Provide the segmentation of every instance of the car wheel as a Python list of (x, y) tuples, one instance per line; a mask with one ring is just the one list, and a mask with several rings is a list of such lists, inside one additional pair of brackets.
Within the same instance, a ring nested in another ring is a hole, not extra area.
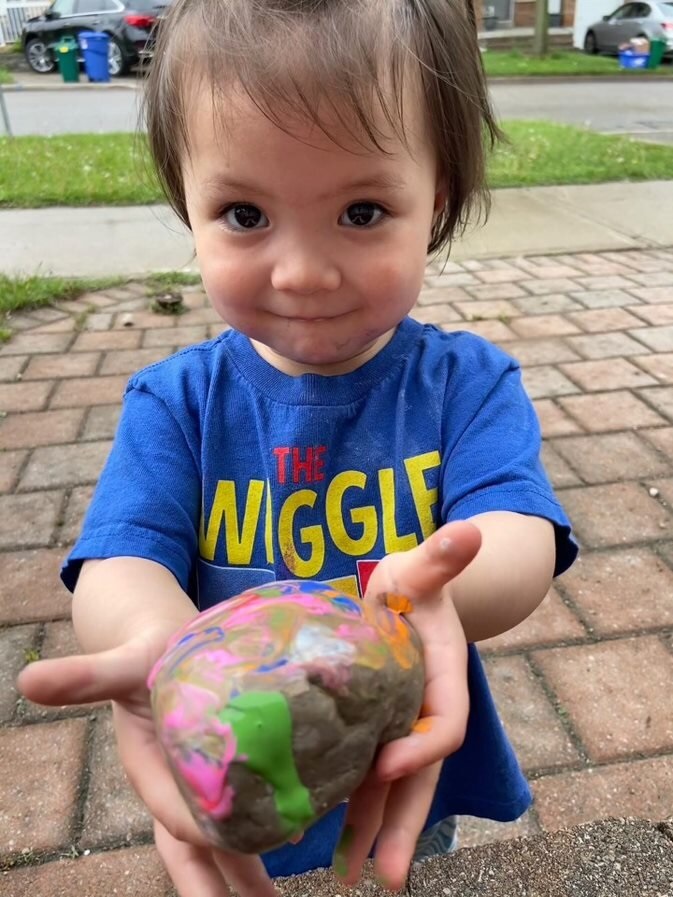
[(53, 72), (56, 68), (56, 63), (45, 41), (39, 38), (35, 38), (27, 42), (25, 48), (25, 57), (32, 70), (40, 74), (47, 74)]
[(130, 67), (127, 56), (122, 46), (116, 38), (110, 36), (108, 54), (108, 61), (110, 76), (117, 77), (126, 74)]
[(590, 31), (586, 35), (584, 43), (584, 51), (588, 54), (592, 55), (596, 54), (598, 50), (596, 38), (594, 32)]

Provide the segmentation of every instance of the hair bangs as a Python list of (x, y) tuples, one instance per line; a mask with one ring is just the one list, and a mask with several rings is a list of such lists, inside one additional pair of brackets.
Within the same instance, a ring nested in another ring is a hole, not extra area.
[(226, 130), (227, 111), (237, 92), (250, 99), (272, 123), (290, 134), (298, 123), (312, 123), (339, 146), (336, 132), (345, 133), (361, 150), (386, 152), (391, 135), (410, 147), (405, 129), (405, 104), (420, 101), (425, 105), (426, 134), (434, 146), (447, 201), (434, 227), (428, 252), (439, 250), (464, 228), (475, 211), (488, 211), (488, 195), (485, 185), (485, 146), (500, 137), (489, 103), (475, 29), (463, 0), (176, 0), (162, 26), (147, 86), (145, 112), (150, 148), (163, 189), (177, 214), (189, 226), (182, 181), (182, 167), (189, 154), (189, 112), (196, 90), (210, 89), (216, 125)]

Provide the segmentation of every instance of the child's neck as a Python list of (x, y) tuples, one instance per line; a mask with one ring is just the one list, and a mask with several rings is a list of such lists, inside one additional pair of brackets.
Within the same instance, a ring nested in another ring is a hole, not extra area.
[(373, 358), (389, 343), (393, 336), (396, 328), (393, 328), (380, 336), (372, 343), (353, 357), (335, 362), (323, 364), (304, 364), (278, 355), (274, 350), (262, 343), (251, 339), (251, 344), (260, 357), (276, 369), (289, 376), (298, 377), (307, 374), (318, 374), (324, 376), (335, 376), (347, 374), (357, 370)]

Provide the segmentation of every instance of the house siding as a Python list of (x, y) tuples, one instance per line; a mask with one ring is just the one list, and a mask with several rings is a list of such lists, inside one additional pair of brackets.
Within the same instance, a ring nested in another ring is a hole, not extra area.
[[(514, 0), (512, 26), (531, 28), (535, 26), (536, 0)], [(574, 23), (575, 7), (576, 0), (562, 0), (561, 7), (562, 11), (561, 26), (566, 27), (572, 27)], [(480, 30), (483, 26), (484, 7), (489, 6), (488, 0), (473, 0), (477, 22)]]

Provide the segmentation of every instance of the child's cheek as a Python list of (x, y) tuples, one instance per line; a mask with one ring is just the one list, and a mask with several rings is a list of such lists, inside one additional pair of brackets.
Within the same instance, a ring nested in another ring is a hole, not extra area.
[(201, 261), (201, 272), (206, 292), (217, 311), (224, 317), (239, 310), (249, 309), (257, 294), (259, 277), (255, 265), (248, 263), (242, 263), (237, 252), (223, 248), (218, 252)]
[(381, 259), (369, 276), (372, 290), (375, 290), (378, 298), (387, 304), (393, 303), (411, 307), (415, 303), (422, 286), (425, 263), (409, 264), (405, 254), (401, 253), (396, 257), (392, 256), (387, 259)]

